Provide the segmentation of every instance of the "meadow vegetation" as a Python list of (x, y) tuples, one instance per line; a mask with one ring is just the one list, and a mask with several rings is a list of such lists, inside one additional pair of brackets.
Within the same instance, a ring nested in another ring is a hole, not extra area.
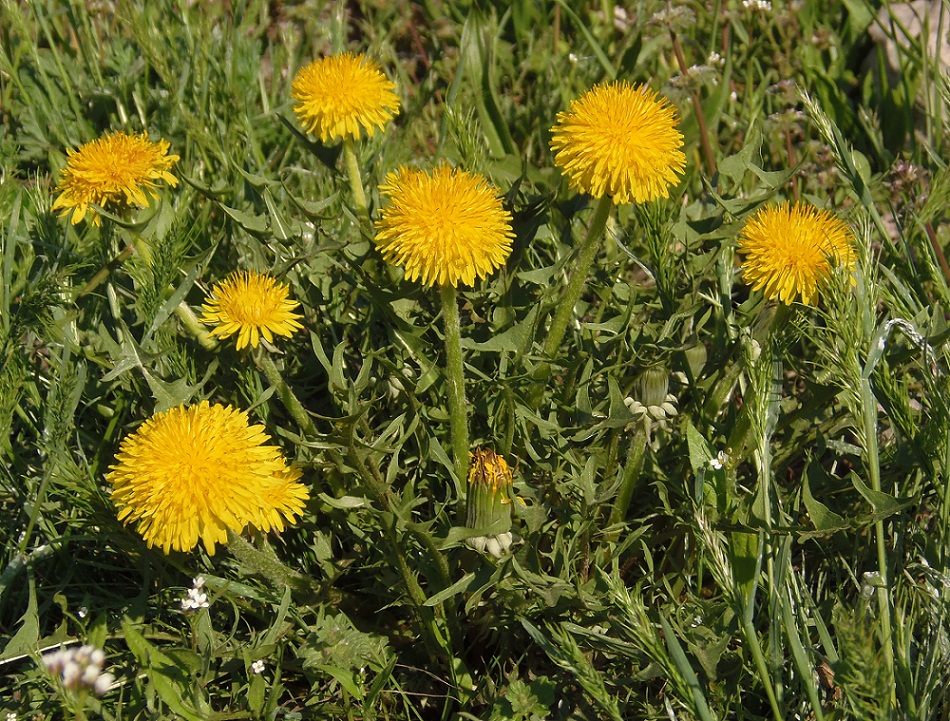
[[(947, 76), (927, 32), (907, 39), (907, 16), (886, 0), (537, 1), (498, 2), (262, 0), (1, 0), (0, 18), (0, 713), (6, 719), (510, 719), (950, 719), (950, 304)], [(294, 80), (314, 60), (361, 54), (382, 74), (371, 88), (380, 105), (363, 127), (340, 129), (295, 96), (321, 82)], [(639, 142), (656, 171), (632, 178), (599, 168), (574, 177), (566, 164), (620, 156), (623, 137), (585, 145), (565, 114), (584, 96), (594, 103), (592, 128), (626, 121), (601, 113), (653, 98)], [(147, 169), (130, 192), (84, 199), (79, 149), (102, 139), (106, 156), (143, 160)], [(261, 328), (234, 320), (229, 301), (274, 302)], [(428, 222), (445, 223), (454, 247), (423, 249)], [(930, 17), (946, 37), (947, 12)]]

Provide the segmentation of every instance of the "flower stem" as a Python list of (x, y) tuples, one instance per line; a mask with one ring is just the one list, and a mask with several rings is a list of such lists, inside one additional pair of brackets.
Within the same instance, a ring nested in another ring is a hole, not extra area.
[(614, 501), (609, 518), (609, 525), (613, 526), (622, 522), (625, 518), (634, 492), (640, 478), (649, 438), (651, 420), (645, 412), (643, 417), (636, 425), (631, 439), (626, 461), (623, 472), (623, 477), (619, 491)]
[(75, 300), (92, 292), (107, 279), (111, 272), (117, 268), (129, 258), (135, 251), (135, 247), (133, 243), (129, 243), (110, 261), (97, 272), (78, 292), (74, 299)]
[(460, 482), (465, 479), (469, 460), (468, 422), (464, 386), (464, 373), (462, 357), (460, 320), (457, 302), (457, 292), (455, 287), (447, 284), (441, 286), (446, 353), (446, 376), (448, 388), (451, 441), (454, 454), (456, 472)]
[(253, 571), (262, 575), (278, 587), (288, 586), (300, 592), (315, 591), (314, 585), (309, 579), (286, 566), (276, 556), (267, 553), (257, 548), (242, 536), (228, 528), (227, 533), (227, 547), (229, 552), (240, 564)]
[(354, 140), (346, 137), (343, 142), (343, 152), (354, 202), (361, 222), (365, 222), (368, 226), (370, 221), (368, 205), (364, 189), (358, 157)]
[(297, 422), (306, 435), (314, 436), (318, 433), (313, 421), (282, 376), (267, 351), (261, 348), (256, 355), (257, 364), (271, 384), (275, 387), (284, 406)]
[(575, 267), (555, 313), (543, 349), (547, 358), (553, 358), (559, 348), (569, 323), (574, 314), (575, 306), (586, 282), (588, 273), (599, 248), (609, 214), (613, 206), (611, 198), (605, 195), (599, 199), (585, 239), (579, 251)]
[(175, 309), (175, 314), (186, 328), (197, 340), (201, 346), (208, 350), (214, 350), (218, 345), (218, 341), (203, 325), (199, 320), (189, 305), (183, 300)]

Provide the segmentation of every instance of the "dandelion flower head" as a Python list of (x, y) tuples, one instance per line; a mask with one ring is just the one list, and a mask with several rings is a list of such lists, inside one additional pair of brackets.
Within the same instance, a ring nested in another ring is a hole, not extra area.
[(301, 69), (293, 80), (292, 97), (300, 102), (294, 109), (305, 129), (326, 142), (331, 139), (358, 139), (363, 129), (372, 138), (377, 127), (381, 128), (399, 111), (400, 103), (395, 91), (396, 85), (387, 78), (375, 62), (361, 54), (344, 53), (315, 60)]
[(118, 520), (138, 523), (138, 531), (150, 547), (157, 546), (167, 553), (171, 550), (190, 551), (201, 541), (209, 554), (214, 555), (216, 544), (226, 542), (228, 529), (238, 533), (248, 524), (262, 531), (283, 530), (285, 522), (293, 523), (302, 513), (309, 491), (299, 482), (300, 470), (287, 465), (278, 447), (268, 444), (269, 438), (262, 425), (249, 425), (247, 413), (204, 401), (195, 406), (180, 406), (155, 415), (122, 441), (115, 461), (106, 477), (113, 489), (111, 497), (119, 508)]
[(669, 196), (669, 188), (678, 182), (677, 173), (682, 173), (687, 161), (682, 151), (683, 137), (677, 128), (677, 114), (670, 102), (645, 86), (619, 81), (596, 86), (572, 103), (568, 111), (559, 113), (552, 134), (551, 148), (555, 153), (555, 163), (567, 176), (571, 186), (596, 198), (609, 195), (615, 204), (650, 201)]
[(78, 224), (89, 211), (93, 223), (98, 226), (101, 218), (89, 205), (96, 205), (109, 210), (118, 210), (135, 205), (141, 207), (149, 206), (147, 194), (156, 199), (158, 182), (163, 181), (174, 187), (179, 181), (169, 172), (180, 156), (168, 154), (169, 145), (166, 141), (150, 142), (145, 132), (138, 137), (119, 131), (81, 146), (77, 151), (67, 150), (68, 160), (57, 187), (59, 195), (52, 206), (52, 210), (61, 210), (63, 215), (72, 213), (72, 224)]
[(755, 291), (761, 289), (766, 297), (790, 304), (799, 296), (804, 304), (814, 304), (820, 281), (829, 275), (832, 264), (851, 268), (854, 259), (852, 237), (846, 224), (829, 212), (804, 203), (785, 203), (759, 209), (744, 226), (739, 241), (739, 252), (744, 255), (742, 266), (745, 280)]
[(484, 278), (504, 263), (510, 253), (513, 236), (510, 213), (504, 209), (494, 187), (480, 176), (442, 165), (429, 172), (402, 167), (388, 175), (380, 191), (389, 196), (389, 203), (382, 211), (376, 230), (375, 242), (384, 258), (389, 262), (404, 268), (409, 281), (418, 279), (425, 285), (473, 285), (476, 278)]
[(209, 298), (203, 306), (202, 322), (216, 326), (211, 333), (224, 339), (237, 332), (237, 350), (250, 346), (257, 348), (261, 336), (269, 343), (273, 342), (274, 335), (291, 336), (294, 331), (303, 327), (298, 321), (302, 316), (293, 312), (300, 304), (289, 297), (289, 288), (268, 275), (250, 271), (239, 271), (213, 286)]

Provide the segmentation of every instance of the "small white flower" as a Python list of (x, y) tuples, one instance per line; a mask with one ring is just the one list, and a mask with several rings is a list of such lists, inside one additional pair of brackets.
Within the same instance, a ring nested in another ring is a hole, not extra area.
[(255, 661), (251, 664), (250, 671), (254, 674), (259, 674), (263, 673), (266, 667), (264, 661), (259, 659)]
[(205, 579), (200, 576), (193, 579), (193, 589), (200, 589), (204, 587)]
[(734, 102), (738, 102), (738, 95), (736, 91), (732, 91), (730, 94), (730, 100)]
[(106, 694), (111, 687), (114, 681), (114, 676), (109, 673), (102, 673), (95, 681), (93, 687), (94, 693), (98, 696), (102, 696)]
[(709, 55), (707, 59), (706, 64), (713, 66), (720, 66), (720, 67), (725, 65), (725, 60), (718, 52), (712, 51)]
[(88, 614), (88, 608), (84, 606), (78, 609), (77, 616), (81, 619), (85, 619)]
[(723, 451), (719, 451), (716, 457), (709, 459), (708, 464), (713, 470), (720, 470), (730, 461), (728, 454)]
[(16, 713), (12, 712), (8, 712), (6, 716), (6, 721), (17, 721), (17, 717)]

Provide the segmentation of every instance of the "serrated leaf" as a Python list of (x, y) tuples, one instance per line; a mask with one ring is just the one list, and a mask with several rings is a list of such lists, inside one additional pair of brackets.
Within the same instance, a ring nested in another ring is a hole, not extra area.
[(849, 529), (850, 525), (843, 517), (833, 512), (826, 506), (814, 498), (810, 489), (810, 476), (815, 472), (814, 464), (810, 464), (803, 478), (803, 503), (816, 530), (831, 533), (841, 530)]
[(534, 305), (522, 321), (503, 332), (482, 343), (476, 343), (468, 339), (463, 338), (462, 343), (463, 348), (470, 349), (475, 349), (486, 352), (498, 352), (507, 351), (513, 353), (520, 353), (526, 348), (531, 339), (540, 309), (540, 305)]
[(694, 474), (698, 476), (705, 471), (709, 463), (716, 455), (713, 448), (700, 433), (691, 422), (687, 418), (686, 425), (686, 434), (690, 460), (690, 464)]
[(872, 507), (874, 512), (875, 520), (881, 520), (897, 513), (910, 506), (916, 501), (912, 498), (899, 498), (867, 487), (857, 474), (852, 471), (850, 475), (851, 483)]
[(253, 235), (266, 237), (270, 235), (266, 216), (260, 215), (253, 215), (230, 207), (220, 202), (219, 207), (245, 230)]

